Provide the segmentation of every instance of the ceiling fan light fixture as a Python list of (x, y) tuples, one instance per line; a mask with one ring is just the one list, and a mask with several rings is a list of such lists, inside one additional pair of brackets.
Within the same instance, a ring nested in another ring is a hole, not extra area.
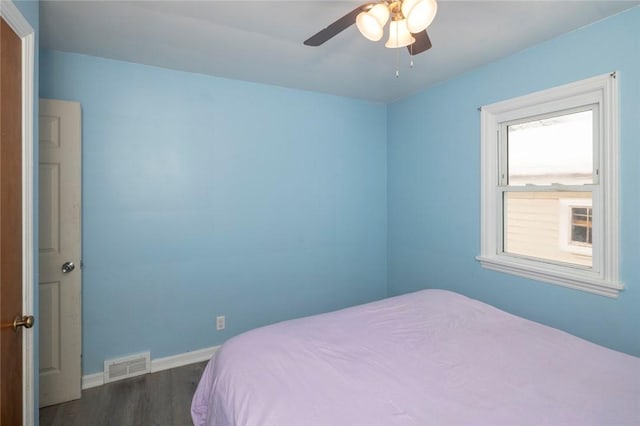
[(383, 36), (383, 28), (378, 22), (375, 17), (371, 15), (367, 12), (362, 12), (357, 16), (356, 23), (358, 29), (363, 36), (368, 39), (372, 41), (376, 41), (380, 40)]
[(388, 6), (384, 3), (380, 3), (373, 6), (368, 12), (370, 14), (376, 17), (380, 25), (380, 26), (384, 27), (387, 22), (389, 18), (390, 14)]
[(389, 18), (389, 10), (385, 3), (381, 3), (374, 6), (366, 12), (361, 12), (356, 19), (356, 25), (361, 34), (366, 38), (373, 41), (379, 41), (383, 36), (383, 30), (385, 25)]
[(437, 4), (436, 0), (404, 0), (402, 4), (402, 12), (407, 21), (408, 30), (412, 33), (417, 33), (423, 31), (431, 24), (435, 17), (437, 12)]
[(407, 46), (413, 44), (415, 41), (415, 39), (410, 32), (407, 26), (407, 22), (406, 18), (401, 20), (395, 20), (390, 23), (389, 34), (389, 40), (385, 43), (385, 47), (390, 48), (398, 48)]

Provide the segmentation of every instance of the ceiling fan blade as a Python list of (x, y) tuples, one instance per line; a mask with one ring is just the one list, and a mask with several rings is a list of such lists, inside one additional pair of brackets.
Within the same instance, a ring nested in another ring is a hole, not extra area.
[(304, 40), (304, 45), (311, 46), (319, 46), (346, 29), (355, 23), (357, 17), (360, 12), (369, 10), (373, 4), (367, 3), (358, 7), (344, 16), (340, 18), (305, 41)]
[(417, 33), (413, 33), (413, 35), (416, 40), (413, 44), (407, 47), (411, 55), (416, 55), (425, 51), (431, 48), (432, 44), (425, 29), (424, 31)]

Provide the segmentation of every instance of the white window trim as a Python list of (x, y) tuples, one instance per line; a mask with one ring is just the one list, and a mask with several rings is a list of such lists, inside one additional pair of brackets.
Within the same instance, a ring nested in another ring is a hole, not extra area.
[[(481, 253), (477, 258), (484, 268), (502, 272), (611, 297), (615, 297), (625, 288), (619, 280), (619, 174), (618, 106), (617, 73), (613, 72), (573, 83), (481, 107)], [(594, 158), (598, 167), (602, 196), (601, 209), (597, 213), (602, 219), (592, 225), (600, 227), (601, 241), (593, 245), (594, 257), (599, 262), (590, 269), (560, 265), (500, 253), (502, 231), (500, 224), (502, 201), (498, 199), (499, 142), (498, 137), (500, 123), (589, 104), (598, 104), (601, 121), (599, 151)]]

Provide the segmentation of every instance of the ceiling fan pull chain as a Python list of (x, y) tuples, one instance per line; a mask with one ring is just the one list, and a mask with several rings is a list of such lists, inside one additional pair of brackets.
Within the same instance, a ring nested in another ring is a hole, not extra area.
[(414, 67), (413, 56), (413, 47), (414, 43), (413, 42), (410, 46), (410, 68), (412, 68)]
[[(396, 78), (399, 78), (399, 50), (396, 45)], [(396, 31), (396, 40), (398, 40), (398, 33), (399, 31), (398, 26), (395, 27)], [(397, 41), (396, 42), (397, 44)]]

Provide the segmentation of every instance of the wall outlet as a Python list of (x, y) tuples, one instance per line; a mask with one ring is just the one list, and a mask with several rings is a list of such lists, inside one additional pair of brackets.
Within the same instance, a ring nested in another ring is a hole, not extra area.
[(216, 319), (216, 330), (223, 330), (225, 327), (225, 316), (217, 316)]

